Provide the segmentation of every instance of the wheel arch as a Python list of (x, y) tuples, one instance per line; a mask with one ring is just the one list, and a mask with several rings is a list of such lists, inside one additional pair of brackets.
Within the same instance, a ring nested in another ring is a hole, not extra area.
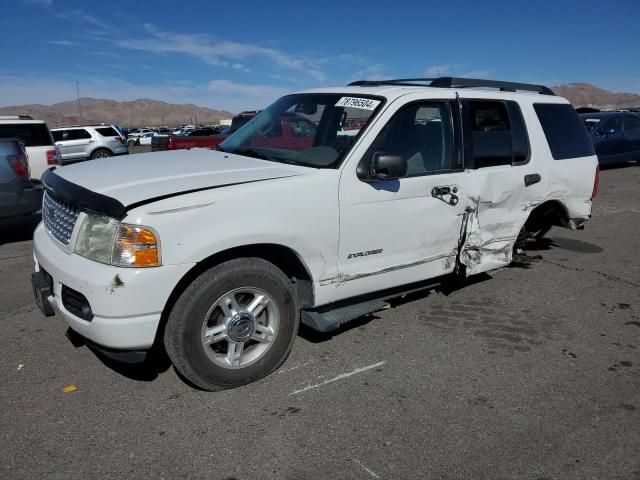
[(531, 227), (536, 227), (545, 225), (558, 226), (566, 228), (569, 228), (570, 222), (569, 214), (566, 206), (559, 200), (554, 199), (552, 200), (548, 200), (535, 207), (530, 213), (525, 223), (526, 226)]
[(302, 260), (299, 254), (289, 247), (283, 245), (271, 243), (259, 243), (233, 247), (213, 254), (201, 260), (183, 276), (173, 289), (162, 311), (160, 324), (156, 336), (156, 344), (161, 345), (161, 339), (168, 316), (177, 300), (182, 293), (194, 279), (207, 270), (222, 263), (233, 259), (250, 257), (263, 259), (273, 264), (282, 270), (292, 281), (293, 287), (298, 296), (300, 308), (313, 307), (315, 297), (313, 279), (308, 268)]
[(110, 149), (106, 147), (102, 146), (96, 147), (98, 148), (93, 149), (89, 155), (89, 158), (92, 158), (95, 153), (101, 150), (103, 150), (109, 152), (112, 157), (114, 154), (114, 152)]

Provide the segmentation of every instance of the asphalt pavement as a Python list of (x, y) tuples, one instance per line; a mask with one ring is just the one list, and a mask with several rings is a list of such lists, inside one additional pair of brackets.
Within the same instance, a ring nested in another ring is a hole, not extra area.
[(44, 318), (33, 303), (29, 277), (33, 267), (31, 235), (39, 219), (35, 216), (0, 222), (0, 479), (166, 478), (249, 479), (640, 479), (640, 166), (603, 171), (593, 218), (582, 232), (554, 229), (528, 253), (542, 257), (528, 268), (507, 268), (473, 278), (464, 287), (418, 294), (394, 303), (394, 307), (357, 321), (333, 336), (325, 337), (302, 331), (287, 362), (275, 373), (252, 385), (217, 393), (202, 392), (185, 384), (163, 358), (138, 368), (104, 360), (85, 347), (75, 347), (65, 336), (66, 326), (60, 317)]

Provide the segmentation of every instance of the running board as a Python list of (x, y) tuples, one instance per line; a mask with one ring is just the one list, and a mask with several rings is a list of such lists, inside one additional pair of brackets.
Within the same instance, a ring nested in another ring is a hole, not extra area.
[(301, 320), (302, 324), (322, 333), (333, 331), (338, 329), (341, 325), (370, 313), (389, 308), (390, 304), (382, 300), (372, 300), (364, 302), (333, 309), (323, 311), (319, 310), (313, 311), (304, 309), (301, 313)]
[(368, 314), (385, 309), (390, 307), (389, 300), (406, 296), (413, 293), (432, 289), (441, 285), (446, 277), (438, 277), (438, 278), (394, 288), (376, 292), (360, 298), (359, 302), (345, 305), (345, 301), (339, 302), (314, 309), (301, 311), (301, 324), (322, 333), (330, 332), (336, 330), (346, 323)]

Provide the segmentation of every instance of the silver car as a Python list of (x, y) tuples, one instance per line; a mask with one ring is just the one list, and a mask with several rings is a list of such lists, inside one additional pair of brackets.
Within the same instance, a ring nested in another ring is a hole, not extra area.
[(79, 160), (103, 158), (119, 155), (128, 154), (128, 146), (125, 137), (120, 132), (116, 126), (110, 125), (96, 125), (94, 126), (74, 126), (54, 128), (50, 129), (55, 141), (55, 145), (59, 148), (63, 164)]

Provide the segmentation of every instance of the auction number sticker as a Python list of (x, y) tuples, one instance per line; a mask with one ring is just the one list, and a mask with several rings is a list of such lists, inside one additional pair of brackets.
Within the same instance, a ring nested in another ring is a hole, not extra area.
[(348, 97), (343, 97), (334, 105), (337, 107), (348, 107), (367, 110), (373, 110), (380, 104), (379, 100), (370, 99), (366, 98)]

